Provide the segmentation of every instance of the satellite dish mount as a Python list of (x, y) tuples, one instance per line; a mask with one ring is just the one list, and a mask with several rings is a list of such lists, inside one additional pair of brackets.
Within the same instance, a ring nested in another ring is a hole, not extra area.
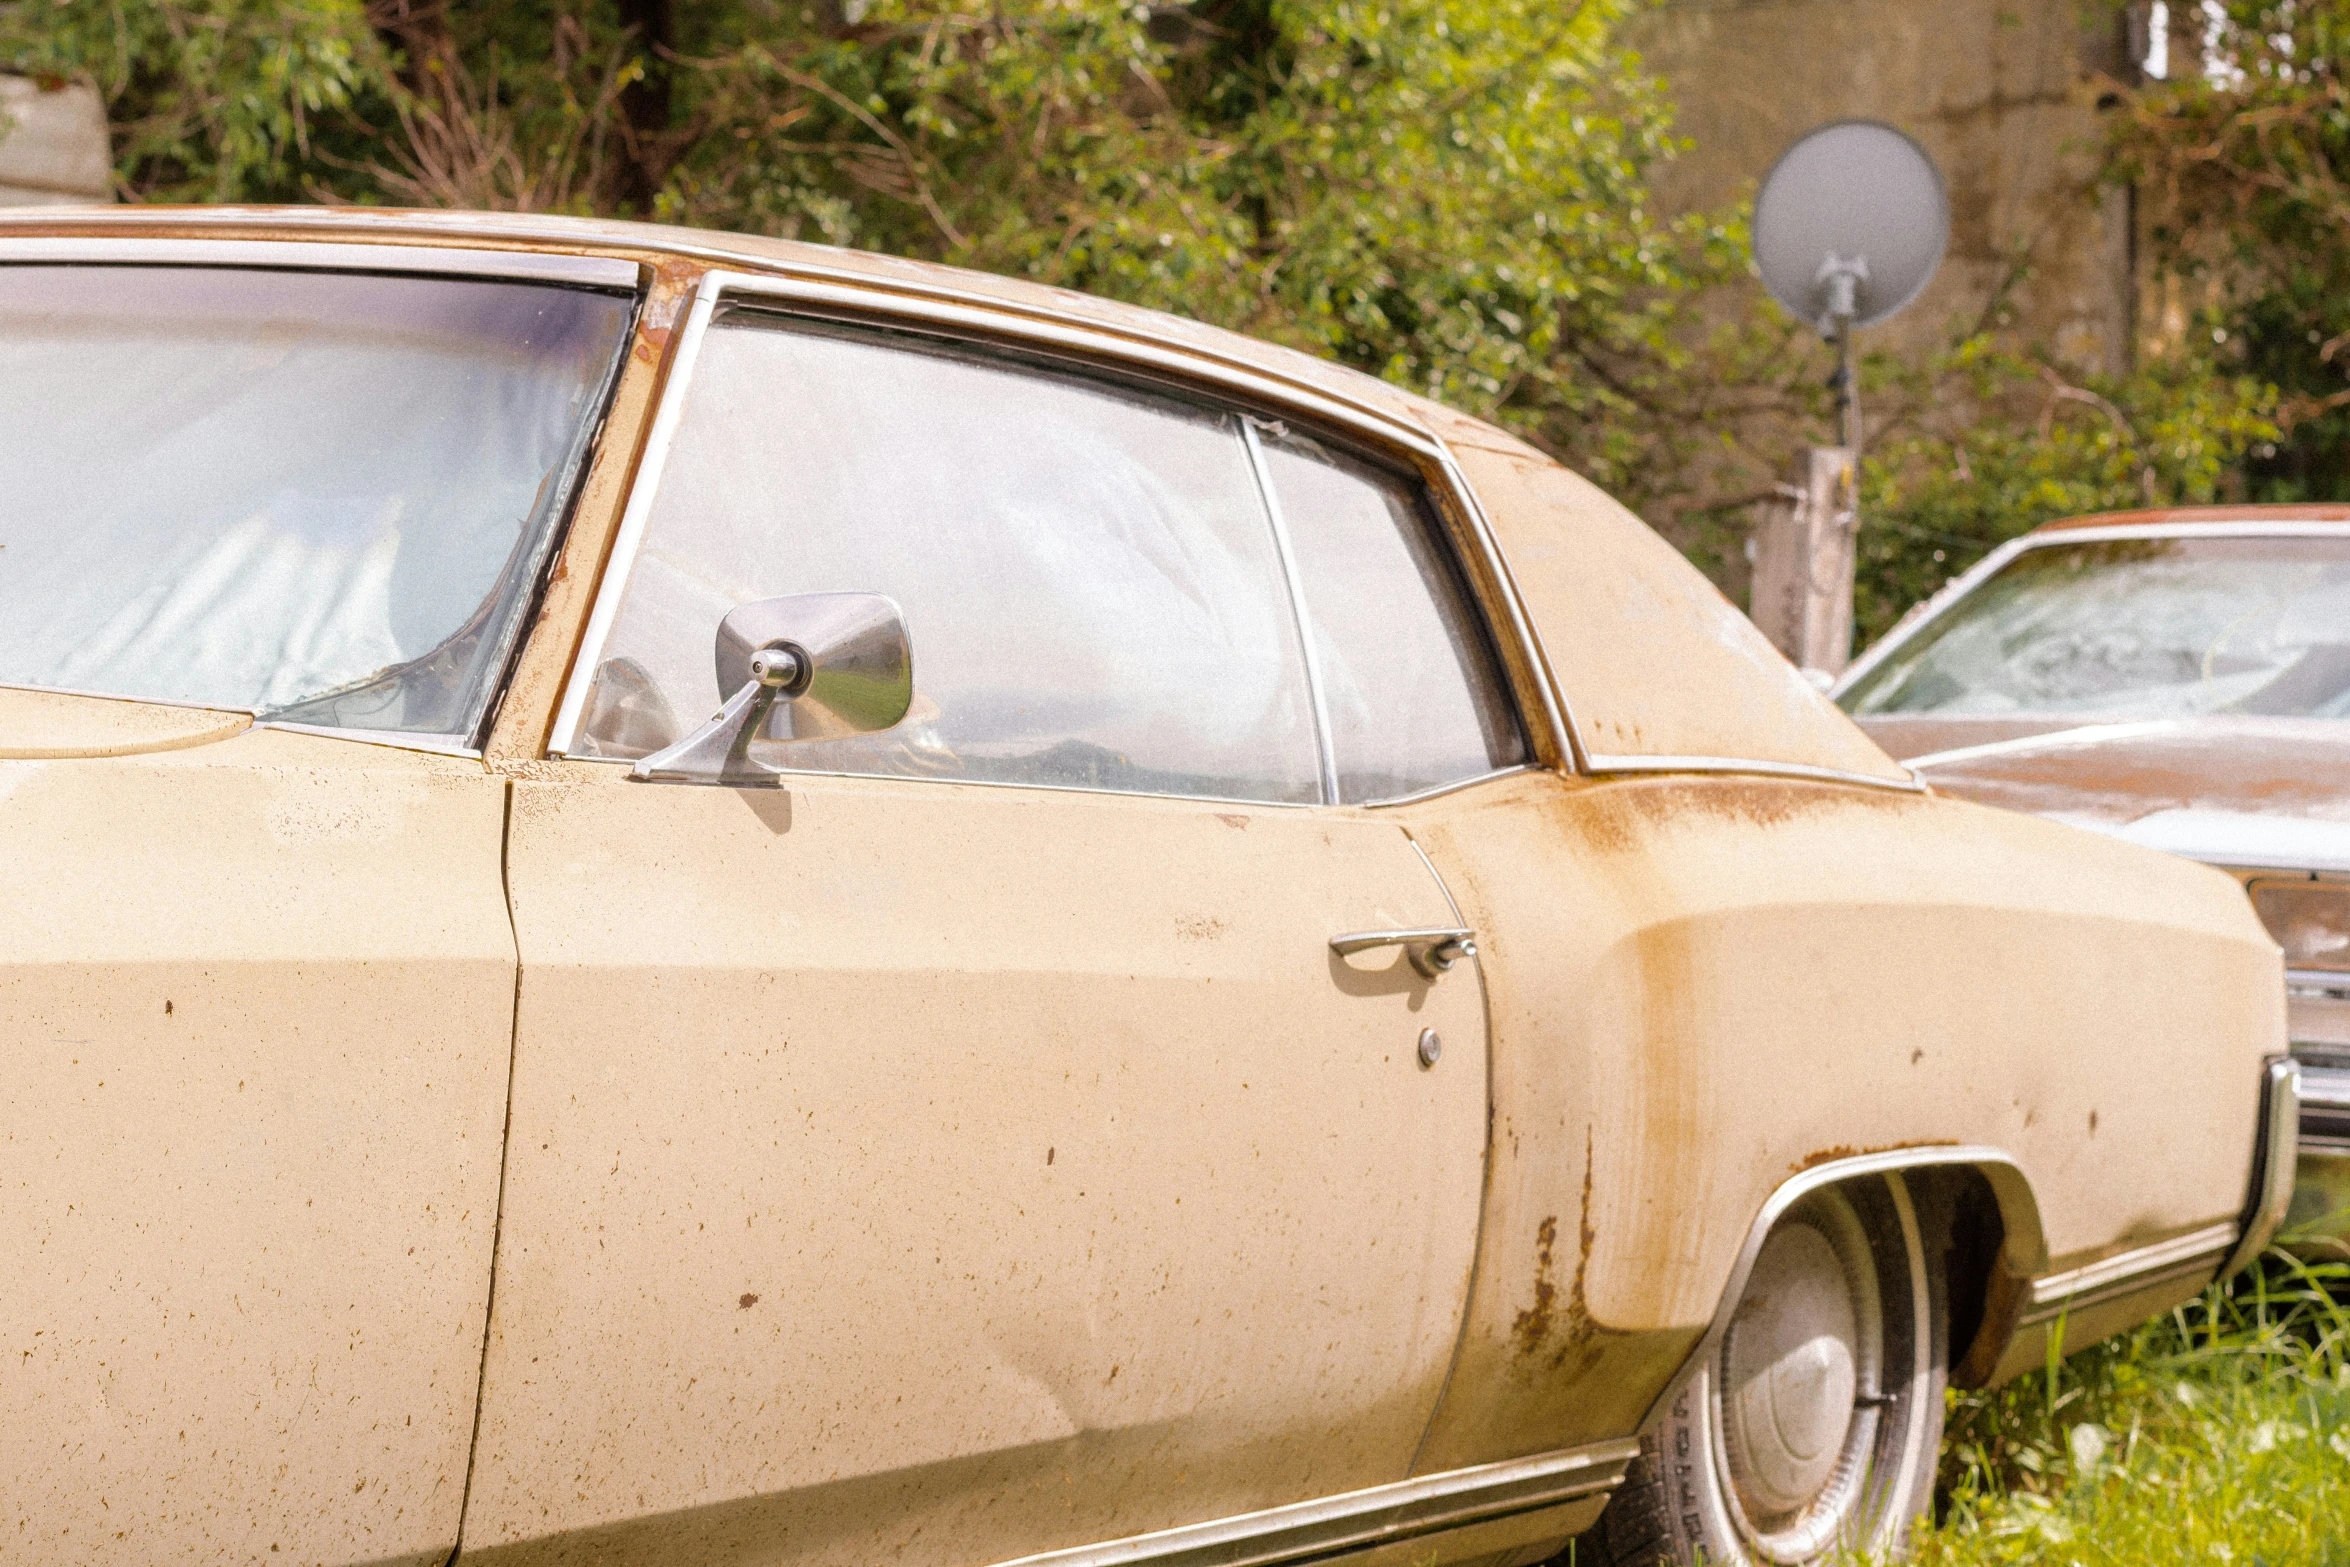
[(1767, 520), (1757, 537), (1754, 612), (1776, 645), (1809, 671), (1839, 672), (1850, 656), (1853, 536), (1857, 527), (1856, 476), (1864, 435), (1854, 364), (1856, 330), (1887, 320), (1914, 300), (1936, 272), (1948, 241), (1947, 193), (1933, 161), (1915, 141), (1887, 124), (1848, 119), (1819, 127), (1791, 144), (1767, 173), (1754, 203), (1754, 265), (1768, 291), (1785, 310), (1835, 344), (1839, 448), (1809, 448), (1799, 460), (1794, 507), (1786, 527)]

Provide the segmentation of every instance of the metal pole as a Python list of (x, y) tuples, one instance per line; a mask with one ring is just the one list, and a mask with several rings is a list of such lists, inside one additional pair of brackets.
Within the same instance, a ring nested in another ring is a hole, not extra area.
[(1862, 419), (1857, 390), (1857, 380), (1853, 360), (1853, 340), (1852, 317), (1846, 313), (1834, 317), (1834, 334), (1838, 363), (1835, 375), (1840, 443), (1857, 463), (1862, 447)]

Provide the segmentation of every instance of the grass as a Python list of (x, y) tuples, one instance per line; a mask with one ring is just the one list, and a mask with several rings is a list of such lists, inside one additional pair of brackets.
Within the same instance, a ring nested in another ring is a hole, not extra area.
[(1921, 1567), (1976, 1567), (2026, 1563), (2054, 1567), (2142, 1567), (2189, 1562), (2268, 1567), (2350, 1567), (2350, 1265), (2301, 1263), (2278, 1251), (2228, 1289), (2215, 1288), (2164, 1318), (1988, 1393), (1952, 1393), (1937, 1498), (1938, 1523), (1917, 1533), (1913, 1560)]

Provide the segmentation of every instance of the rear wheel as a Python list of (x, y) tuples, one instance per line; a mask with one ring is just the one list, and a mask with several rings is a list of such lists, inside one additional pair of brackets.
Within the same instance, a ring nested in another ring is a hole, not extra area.
[(1614, 1567), (1651, 1567), (1654, 1563), (1805, 1564), (1837, 1551), (1898, 1551), (1913, 1519), (1929, 1505), (1942, 1426), (1947, 1326), (1940, 1271), (1931, 1265), (1916, 1210), (1902, 1177), (1890, 1175), (1810, 1194), (1789, 1211), (1767, 1235), (1721, 1340), (1675, 1391), (1600, 1521), (1580, 1542), (1579, 1556)]

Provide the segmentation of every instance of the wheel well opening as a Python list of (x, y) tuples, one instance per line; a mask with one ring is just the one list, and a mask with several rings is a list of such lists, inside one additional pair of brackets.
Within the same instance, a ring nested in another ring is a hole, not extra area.
[(1948, 1315), (1948, 1368), (1957, 1382), (1960, 1368), (1968, 1365), (1978, 1340), (1992, 1323), (1992, 1297), (2007, 1232), (1998, 1198), (1981, 1172), (1964, 1166), (1933, 1171), (1931, 1182), (1912, 1180), (1926, 1189), (1920, 1194), (1930, 1225), (1928, 1247), (1943, 1269)]

